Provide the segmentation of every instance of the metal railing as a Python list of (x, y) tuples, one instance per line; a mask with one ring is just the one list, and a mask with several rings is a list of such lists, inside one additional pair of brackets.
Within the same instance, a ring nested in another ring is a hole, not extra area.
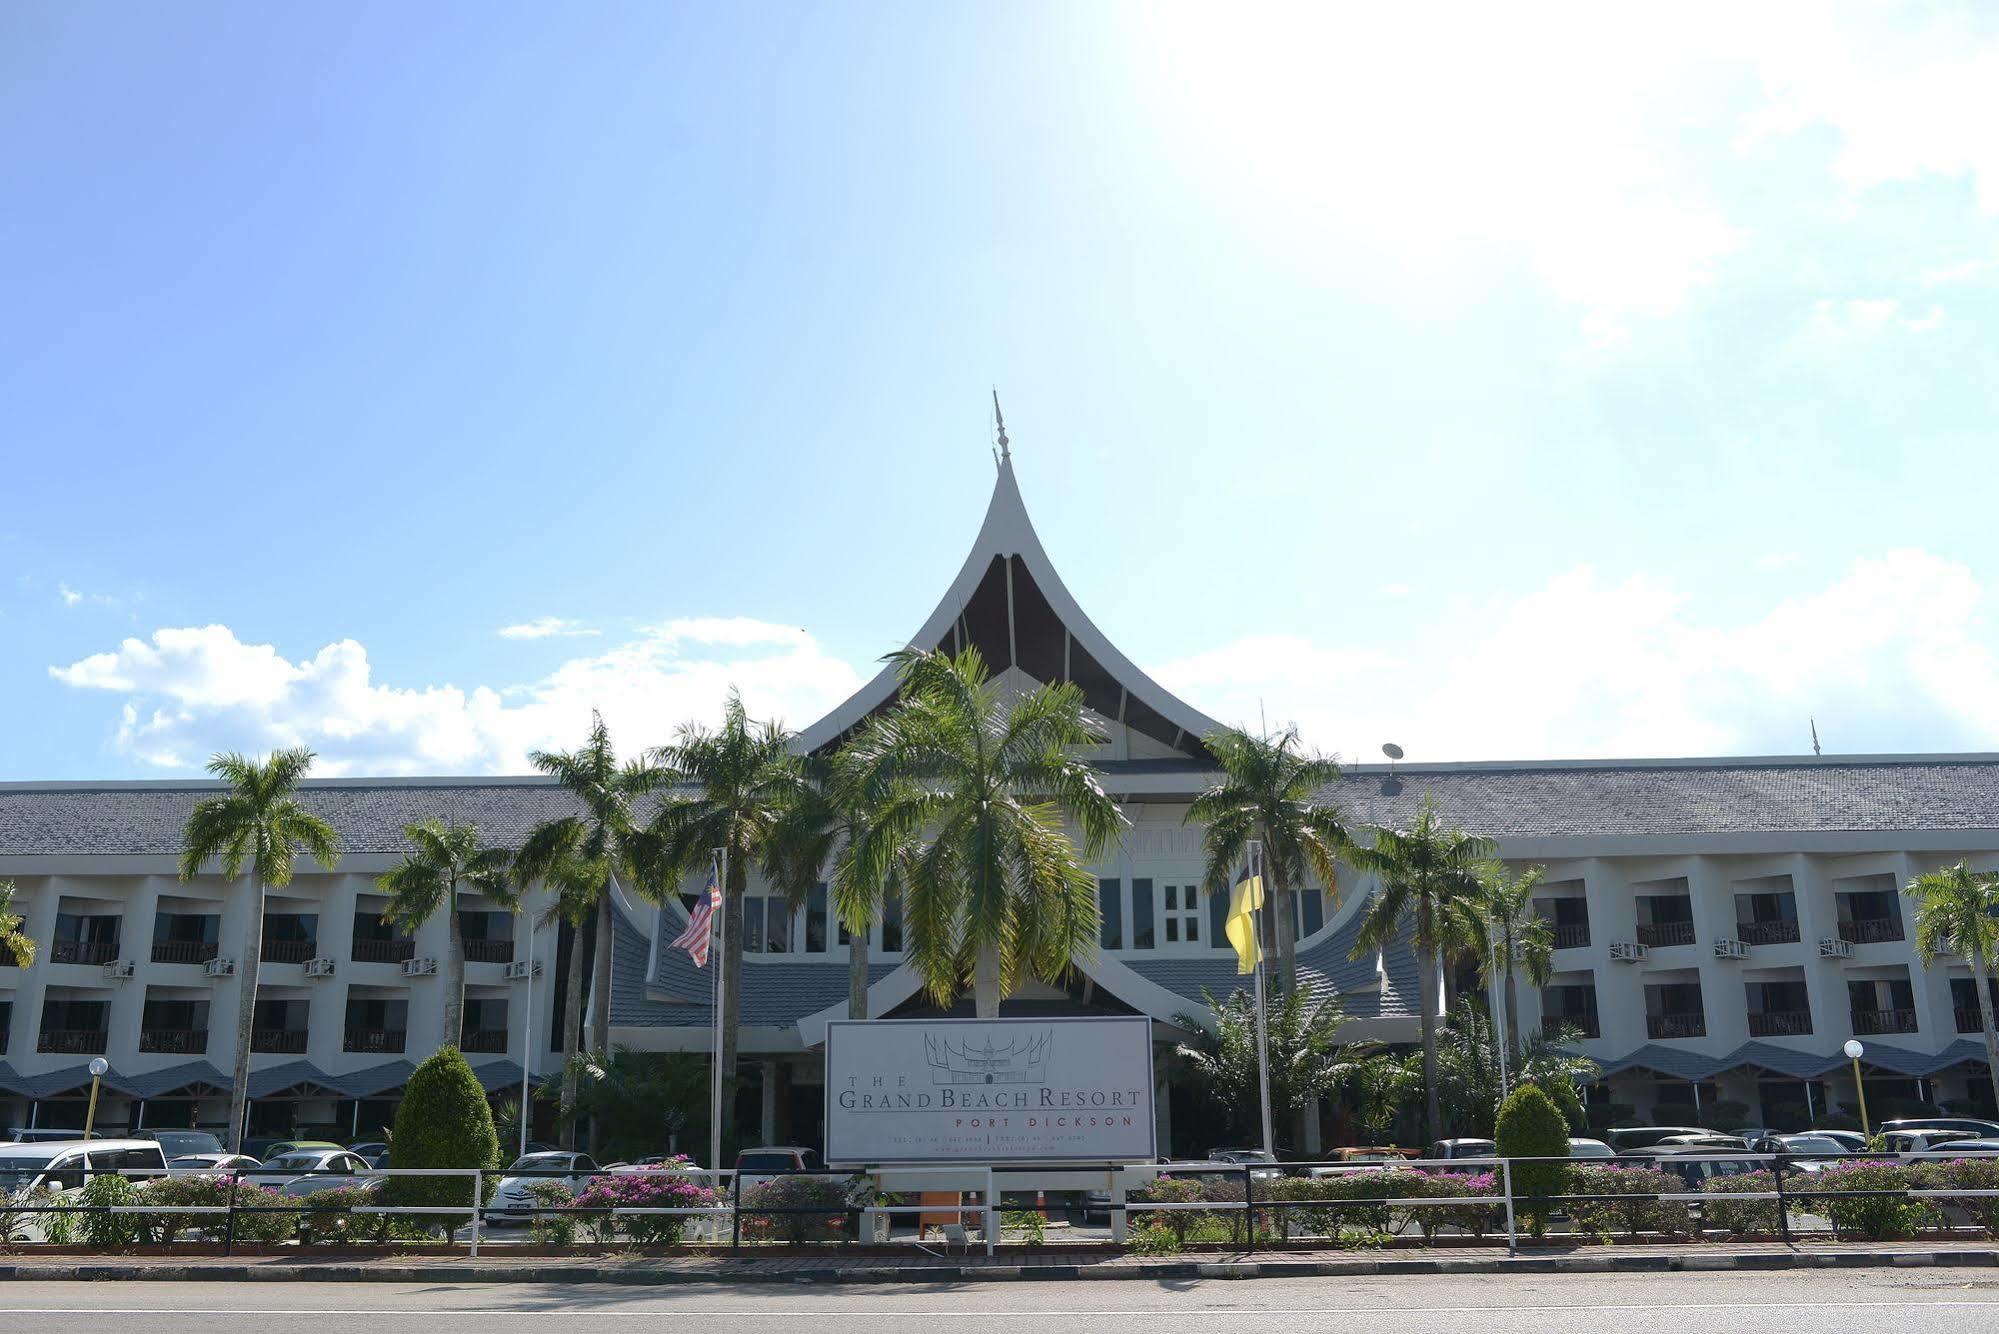
[(353, 962), (400, 963), (414, 957), (415, 943), (413, 939), (401, 938), (381, 938), (377, 939), (356, 939), (351, 943), (350, 957)]
[(284, 1028), (259, 1028), (252, 1031), (252, 1051), (259, 1053), (288, 1054), (301, 1054), (307, 1049), (308, 1030)]
[(512, 961), (514, 956), (514, 942), (511, 938), (486, 940), (480, 939), (463, 941), (464, 955), (467, 962), (478, 963), (507, 963)]
[(1693, 944), (1695, 939), (1694, 922), (1687, 921), (1639, 924), (1635, 930), (1638, 943), (1654, 948)]
[(1647, 1035), (1654, 1039), (1674, 1039), (1695, 1038), (1706, 1036), (1704, 1013), (1647, 1014)]
[(49, 958), (51, 963), (66, 964), (101, 964), (117, 960), (120, 946), (118, 941), (56, 940), (51, 945)]
[(107, 1050), (108, 1032), (102, 1029), (43, 1029), (38, 1033), (37, 1051), (43, 1053), (68, 1054), (102, 1054)]
[(470, 1054), (504, 1054), (509, 1050), (510, 1034), (506, 1029), (468, 1029), (461, 1032), (460, 1051)]
[(206, 1051), (208, 1035), (205, 1030), (191, 1030), (154, 1028), (141, 1030), (139, 1038), (139, 1050), (143, 1053), (168, 1054), (201, 1054)]
[(266, 938), (262, 943), (262, 958), (264, 962), (277, 963), (302, 963), (314, 957), (317, 949), (317, 940), (274, 939)]
[(1794, 919), (1770, 921), (1738, 921), (1737, 938), (1750, 945), (1772, 945), (1798, 942), (1801, 938), (1799, 922)]
[(1980, 1032), (1983, 1026), (1983, 1019), (1979, 1009), (1975, 1006), (1969, 1007), (1955, 1007), (1953, 1012), (1956, 1031), (1961, 1034)]
[(1591, 939), (1590, 927), (1587, 923), (1555, 924), (1552, 929), (1553, 947), (1561, 949), (1574, 948), (1585, 948), (1589, 946)]
[(1859, 944), (1903, 941), (1904, 937), (1903, 923), (1897, 918), (1879, 918), (1873, 919), (1841, 920), (1838, 925), (1839, 938), (1850, 943)]
[(203, 964), (217, 957), (219, 952), (219, 946), (217, 942), (174, 940), (157, 940), (152, 943), (150, 957), (152, 962), (170, 964)]
[(1748, 1016), (1748, 1033), (1752, 1036), (1787, 1036), (1808, 1035), (1813, 1031), (1810, 1010), (1797, 1010), (1750, 1012)]
[(343, 1051), (351, 1053), (378, 1054), (401, 1054), (406, 1048), (406, 1030), (398, 1029), (348, 1027), (344, 1030)]
[(1600, 1038), (1600, 1024), (1596, 1014), (1580, 1015), (1549, 1014), (1542, 1017), (1541, 1026), (1543, 1034), (1552, 1037), (1566, 1031), (1579, 1031), (1584, 1039)]
[(1855, 1010), (1851, 1012), (1853, 1031), (1857, 1034), (1913, 1033), (1918, 1031), (1917, 1013), (1912, 1007), (1880, 1010)]

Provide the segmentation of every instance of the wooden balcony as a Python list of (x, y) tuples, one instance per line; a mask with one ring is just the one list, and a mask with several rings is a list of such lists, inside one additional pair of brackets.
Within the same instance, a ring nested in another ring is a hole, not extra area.
[(201, 965), (218, 957), (219, 945), (213, 942), (164, 940), (153, 942), (151, 949), (151, 961), (155, 963)]
[(51, 963), (70, 964), (99, 965), (116, 961), (119, 956), (119, 941), (56, 940), (51, 946), (49, 958)]
[(139, 1050), (144, 1053), (187, 1055), (204, 1055), (207, 1048), (207, 1031), (201, 1030), (154, 1029), (142, 1029), (139, 1039)]
[(307, 1029), (270, 1028), (252, 1030), (252, 1051), (258, 1053), (289, 1054), (303, 1054), (307, 1046)]
[(1647, 1015), (1647, 1030), (1649, 1038), (1665, 1040), (1697, 1038), (1706, 1036), (1704, 1013), (1672, 1013)]
[(1956, 1031), (1961, 1034), (1978, 1033), (1982, 1031), (1982, 1017), (1978, 1006), (1956, 1007), (1954, 1013)]
[(263, 961), (273, 963), (302, 963), (316, 956), (316, 940), (275, 940), (266, 938), (263, 942), (262, 949)]
[(1552, 926), (1553, 947), (1563, 949), (1588, 947), (1591, 941), (1590, 929), (1588, 923), (1577, 923)]
[(460, 1051), (470, 1054), (504, 1054), (508, 1049), (508, 1033), (503, 1029), (464, 1030), (461, 1035)]
[(1695, 928), (1691, 921), (1645, 924), (1637, 925), (1637, 943), (1655, 948), (1694, 944)]
[(1890, 1009), (1886, 1010), (1856, 1010), (1852, 1012), (1853, 1030), (1856, 1034), (1883, 1034), (1914, 1033), (1918, 1031), (1916, 1011), (1912, 1009)]
[(1748, 1033), (1754, 1037), (1810, 1035), (1813, 1030), (1810, 1010), (1777, 1011), (1754, 1012), (1748, 1013)]
[(406, 1030), (349, 1027), (345, 1031), (343, 1046), (344, 1052), (371, 1054), (402, 1054), (406, 1046)]
[(377, 939), (357, 939), (352, 942), (350, 957), (353, 962), (399, 964), (415, 956), (415, 940), (404, 938), (381, 938)]
[(1737, 939), (1751, 945), (1773, 945), (1798, 942), (1801, 938), (1799, 923), (1795, 920), (1755, 922), (1738, 922)]
[(43, 1029), (38, 1036), (37, 1050), (42, 1053), (89, 1055), (100, 1055), (106, 1052), (108, 1043), (107, 1030)]
[(1903, 924), (1899, 918), (1884, 918), (1840, 921), (1838, 929), (1840, 939), (1855, 944), (1898, 942), (1905, 938)]
[(509, 938), (493, 940), (468, 940), (464, 942), (464, 956), (468, 963), (511, 963), (514, 956), (514, 941)]

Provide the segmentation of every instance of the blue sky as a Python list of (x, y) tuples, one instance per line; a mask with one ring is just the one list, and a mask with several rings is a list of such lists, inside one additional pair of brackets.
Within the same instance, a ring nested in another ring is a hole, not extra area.
[(1980, 7), (1681, 6), (1643, 17), (1589, 5), (1401, 16), (1359, 7), (1026, 4), (114, 6), (26, 2), (0, 10), (0, 454), (0, 778), (184, 775), (215, 748), (311, 743), (332, 772), (517, 772), (529, 746), (573, 744), (597, 704), (630, 747), (658, 741), (738, 682), (756, 709), (806, 724), (921, 622), (961, 560), (991, 487), (987, 391), (999, 385), (1036, 526), (1079, 600), (1132, 657), (1216, 717), (1295, 719), (1322, 748), (1356, 755), (1394, 738), (1416, 759), (1798, 752), (1814, 715), (1829, 751), (1999, 749), (1994, 436), (1999, 423), (1999, 21)]

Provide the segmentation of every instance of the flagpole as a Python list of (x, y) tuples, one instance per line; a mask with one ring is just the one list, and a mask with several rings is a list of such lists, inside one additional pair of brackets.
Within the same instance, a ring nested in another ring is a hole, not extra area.
[(717, 865), (712, 866), (719, 900), (715, 913), (717, 958), (713, 982), (714, 1064), (711, 1095), (710, 1170), (715, 1173), (714, 1186), (719, 1190), (721, 1186), (723, 1072), (722, 1067), (722, 1021), (723, 971), (726, 967), (726, 888), (728, 869), (728, 850), (725, 846), (715, 850)]
[(535, 925), (534, 917), (530, 912), (528, 920), (526, 995), (524, 1002), (524, 1046), (522, 1064), (522, 1083), (520, 1113), (520, 1156), (525, 1157), (527, 1150), (529, 1125), (531, 1120), (530, 1088), (530, 1073), (533, 1050), (533, 985)]
[[(1253, 936), (1255, 943), (1254, 989), (1262, 1138), (1263, 1151), (1275, 1159), (1272, 1110), (1270, 1103), (1268, 1054), (1263, 971), (1262, 912), (1259, 908), (1252, 910)], [(1262, 843), (1253, 839), (1248, 845), (1249, 872), (1252, 884), (1262, 885)], [(1267, 902), (1267, 889), (1257, 897)]]

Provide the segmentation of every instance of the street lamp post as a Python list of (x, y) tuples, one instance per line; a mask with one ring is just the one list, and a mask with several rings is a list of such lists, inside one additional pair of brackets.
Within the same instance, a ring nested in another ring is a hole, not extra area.
[(1858, 1102), (1862, 1124), (1863, 1135), (1871, 1136), (1870, 1124), (1866, 1105), (1863, 1080), (1860, 1068), (1860, 1060), (1865, 1050), (1863, 1044), (1856, 1039), (1850, 1039), (1843, 1045), (1843, 1052), (1850, 1060), (1852, 1064)]
[(91, 1090), (84, 1131), (84, 1139), (92, 1138), (95, 1112), (97, 1104), (101, 1078), (109, 1069), (108, 1061), (100, 1055), (91, 1061), (88, 1068), (92, 1077)]

